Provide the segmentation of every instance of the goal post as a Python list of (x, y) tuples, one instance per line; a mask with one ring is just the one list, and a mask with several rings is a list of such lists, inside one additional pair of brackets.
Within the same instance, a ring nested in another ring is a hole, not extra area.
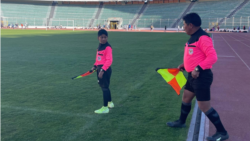
[(8, 21), (2, 20), (1, 21), (1, 26), (6, 27), (8, 26)]
[(73, 32), (75, 28), (75, 24), (74, 20), (64, 20), (50, 19), (49, 22), (46, 22), (46, 30), (51, 29), (73, 29)]
[(8, 26), (8, 18), (4, 17), (1, 17), (1, 26), (6, 27)]

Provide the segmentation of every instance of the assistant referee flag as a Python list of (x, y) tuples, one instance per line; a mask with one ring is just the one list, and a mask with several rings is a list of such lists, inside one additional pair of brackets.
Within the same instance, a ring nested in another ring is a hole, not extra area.
[(156, 70), (163, 78), (168, 84), (172, 86), (172, 87), (176, 92), (179, 96), (180, 95), (180, 91), (184, 85), (185, 85), (187, 81), (185, 77), (181, 71), (179, 69), (175, 68), (171, 68), (167, 69), (168, 68), (163, 69), (157, 68)]

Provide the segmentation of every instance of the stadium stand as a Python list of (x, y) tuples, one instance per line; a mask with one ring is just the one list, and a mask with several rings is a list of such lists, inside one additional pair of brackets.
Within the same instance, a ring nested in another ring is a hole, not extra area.
[[(183, 24), (180, 17), (186, 12), (197, 12), (201, 17), (203, 22), (202, 27), (205, 28), (210, 28), (218, 25), (222, 28), (232, 28), (240, 26), (241, 27), (245, 25), (249, 27), (250, 5), (249, 0), (200, 0), (196, 2), (190, 7), (190, 2), (183, 0), (156, 0), (150, 1), (142, 8), (144, 3), (143, 1), (139, 2), (102, 2), (104, 3), (96, 2), (62, 2), (54, 4), (52, 2), (46, 3), (28, 2), (18, 2), (20, 1), (10, 2), (3, 0), (1, 8), (1, 19), (8, 21), (4, 23), (16, 24), (15, 23), (23, 24), (27, 23), (31, 26), (47, 26), (45, 25), (54, 26), (73, 26), (73, 20), (74, 22), (74, 27), (89, 27), (90, 25), (95, 26), (99, 25), (104, 26), (109, 18), (119, 18), (123, 21), (122, 25), (131, 24), (132, 21), (137, 28), (148, 28), (152, 25), (156, 28), (163, 28), (166, 26), (169, 28), (178, 26), (182, 28)], [(228, 16), (228, 19), (224, 18)]]
[(153, 24), (154, 27), (162, 28), (166, 25), (169, 27), (178, 19), (188, 6), (189, 3), (163, 3), (159, 4), (149, 4), (147, 8), (142, 15), (138, 21), (137, 24), (138, 27), (149, 27)]
[[(56, 20), (74, 20), (75, 23), (74, 23), (76, 27), (86, 27), (89, 25), (90, 21), (95, 15), (98, 9), (98, 5), (76, 5), (68, 4), (64, 4), (62, 5), (58, 5), (56, 6), (54, 15), (53, 19)], [(62, 21), (52, 21), (52, 26), (57, 26), (61, 25), (66, 26), (72, 26), (73, 23), (72, 22)]]
[[(1, 5), (2, 11), (5, 17), (12, 17), (12, 18), (8, 18), (8, 23), (10, 24), (14, 24), (19, 23), (19, 26), (22, 22), (23, 24), (27, 23), (31, 26), (35, 25), (38, 26), (44, 26), (46, 23), (46, 19), (44, 18), (47, 18), (49, 14), (51, 6), (50, 4), (35, 4), (17, 3), (1, 3)], [(16, 18), (13, 18), (14, 16)]]
[(219, 22), (221, 18), (225, 18), (230, 12), (231, 11), (236, 8), (239, 4), (243, 2), (243, 0), (223, 0), (219, 1), (210, 1), (196, 2), (192, 9), (191, 8), (190, 12), (195, 12), (199, 14), (201, 16), (202, 20), (202, 27), (205, 28), (211, 28), (211, 24), (210, 26), (209, 23), (217, 23)]
[[(231, 23), (230, 26), (231, 27), (243, 27), (244, 25), (249, 27), (250, 25), (249, 20), (250, 22), (250, 1), (247, 1), (249, 2), (245, 4), (243, 8), (242, 6), (242, 9), (236, 12), (233, 16), (233, 17), (237, 17), (239, 18), (235, 18), (227, 19), (226, 23), (227, 21), (227, 23)], [(235, 24), (232, 24), (233, 23)]]
[(101, 24), (101, 25), (105, 24), (104, 21), (105, 20), (107, 20), (109, 18), (122, 18), (123, 20), (123, 21), (122, 25), (129, 24), (134, 17), (139, 11), (142, 6), (142, 4), (133, 4), (129, 5), (104, 5), (103, 9), (98, 20), (95, 20), (94, 26), (98, 25), (96, 24)]
[(237, 12), (234, 16), (239, 17), (249, 17), (250, 15), (250, 2), (248, 2), (241, 10)]

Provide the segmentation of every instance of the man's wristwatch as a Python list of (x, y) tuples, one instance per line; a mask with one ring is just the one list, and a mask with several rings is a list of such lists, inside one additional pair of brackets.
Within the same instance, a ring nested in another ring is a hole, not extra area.
[(104, 70), (103, 69), (99, 70), (104, 72)]
[(199, 72), (199, 68), (197, 66), (195, 69), (196, 72)]
[(198, 67), (195, 67), (195, 71), (198, 72), (202, 71), (202, 68), (200, 66), (196, 66)]

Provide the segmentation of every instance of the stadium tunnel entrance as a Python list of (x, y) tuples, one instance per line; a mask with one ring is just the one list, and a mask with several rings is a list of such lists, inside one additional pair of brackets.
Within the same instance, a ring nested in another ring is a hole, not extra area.
[(110, 29), (118, 29), (119, 21), (110, 21)]
[(122, 23), (123, 23), (123, 19), (121, 18), (108, 18), (107, 23), (110, 27), (110, 29), (121, 29)]

